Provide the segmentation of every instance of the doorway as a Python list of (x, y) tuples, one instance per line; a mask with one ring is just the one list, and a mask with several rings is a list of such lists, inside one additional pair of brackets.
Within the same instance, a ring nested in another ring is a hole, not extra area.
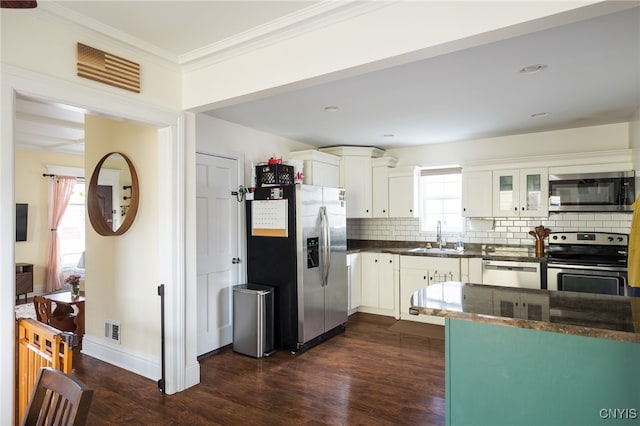
[[(155, 179), (164, 190), (158, 194), (157, 220), (162, 229), (154, 238), (159, 248), (156, 268), (158, 280), (167, 284), (165, 291), (166, 306), (165, 315), (169, 331), (167, 340), (166, 365), (167, 374), (166, 389), (169, 394), (182, 390), (199, 383), (198, 364), (195, 356), (185, 358), (185, 353), (195, 352), (195, 338), (185, 334), (185, 314), (182, 308), (185, 285), (185, 246), (190, 242), (185, 239), (184, 226), (185, 220), (184, 201), (186, 192), (184, 168), (187, 138), (184, 131), (185, 116), (181, 111), (151, 106), (147, 103), (71, 82), (31, 72), (26, 74), (20, 69), (7, 65), (2, 70), (0, 107), (0, 137), (6, 141), (15, 141), (16, 98), (20, 96), (35, 97), (64, 105), (75, 105), (108, 116), (143, 123), (157, 130), (159, 152), (157, 158), (158, 169), (162, 170)], [(14, 227), (15, 177), (15, 145), (11, 142), (0, 149), (0, 185), (3, 196), (0, 200), (1, 247), (0, 270), (3, 282), (14, 282), (15, 256)], [(154, 356), (142, 359), (125, 353), (121, 360), (129, 363), (133, 372), (154, 379), (158, 379), (159, 363)], [(0, 393), (9, 396), (0, 402), (0, 423), (11, 423), (14, 390), (10, 380), (0, 387)], [(14, 287), (10, 285), (0, 288), (0, 311), (7, 320), (13, 314), (15, 299)], [(15, 321), (1, 321), (0, 326), (0, 341), (10, 348), (14, 345)], [(4, 355), (0, 354), (0, 363), (13, 369), (16, 363), (10, 350)], [(115, 363), (106, 351), (97, 358)]]
[[(14, 173), (14, 191), (16, 203), (24, 203), (30, 206), (27, 221), (27, 241), (15, 242), (15, 261), (33, 264), (33, 287), (28, 296), (38, 295), (45, 292), (49, 244), (52, 232), (48, 229), (53, 227), (57, 229), (61, 267), (66, 276), (70, 274), (84, 250), (84, 191), (83, 187), (84, 171), (84, 121), (85, 111), (38, 98), (18, 95), (15, 102)], [(53, 176), (71, 176), (76, 178), (67, 208), (57, 226), (50, 226), (50, 192), (55, 185)]]

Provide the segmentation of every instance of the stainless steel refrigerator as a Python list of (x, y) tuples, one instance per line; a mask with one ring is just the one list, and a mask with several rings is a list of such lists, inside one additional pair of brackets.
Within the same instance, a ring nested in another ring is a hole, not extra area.
[(347, 318), (348, 289), (346, 259), (346, 215), (343, 189), (306, 185), (281, 186), (256, 188), (252, 199), (246, 201), (247, 246), (247, 270), (249, 283), (266, 285), (274, 288), (274, 334), (276, 346), (296, 351), (302, 351), (327, 338), (344, 331)]

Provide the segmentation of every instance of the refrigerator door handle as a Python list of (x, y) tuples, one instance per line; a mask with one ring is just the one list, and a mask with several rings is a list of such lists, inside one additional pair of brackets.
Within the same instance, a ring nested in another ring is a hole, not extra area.
[(325, 205), (320, 208), (321, 223), (322, 229), (322, 240), (323, 268), (322, 285), (327, 287), (328, 283), (328, 278), (330, 266), (330, 237), (328, 219)]

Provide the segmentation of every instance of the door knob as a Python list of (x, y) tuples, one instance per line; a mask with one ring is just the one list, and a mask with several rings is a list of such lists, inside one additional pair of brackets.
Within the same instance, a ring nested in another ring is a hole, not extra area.
[(241, 259), (236, 257), (235, 257), (233, 258), (232, 259), (232, 264), (236, 264), (241, 263)]

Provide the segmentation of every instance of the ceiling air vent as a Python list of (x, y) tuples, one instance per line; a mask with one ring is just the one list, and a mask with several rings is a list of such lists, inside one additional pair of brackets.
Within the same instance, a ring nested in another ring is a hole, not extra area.
[(114, 321), (106, 320), (105, 323), (105, 337), (115, 343), (120, 343), (120, 324)]

